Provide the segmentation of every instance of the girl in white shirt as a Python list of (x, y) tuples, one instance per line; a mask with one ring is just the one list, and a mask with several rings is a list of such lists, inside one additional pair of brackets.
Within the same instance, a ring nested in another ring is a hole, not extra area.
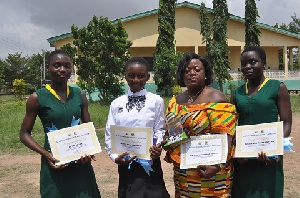
[[(163, 139), (165, 131), (164, 126), (164, 100), (159, 96), (149, 92), (145, 89), (145, 84), (149, 79), (150, 75), (148, 71), (149, 66), (147, 61), (143, 58), (139, 57), (134, 57), (127, 61), (125, 70), (125, 78), (130, 89), (127, 94), (116, 98), (111, 104), (106, 126), (105, 141), (106, 145), (105, 146), (106, 150), (113, 161), (118, 165), (119, 179), (118, 198), (131, 198), (135, 197), (144, 198), (148, 197), (155, 198), (169, 198), (170, 196), (167, 192), (163, 178), (160, 157), (162, 149), (160, 143)], [(152, 160), (152, 167), (153, 171), (149, 171), (149, 176), (140, 163), (136, 160), (136, 156), (129, 156), (128, 152), (118, 155), (111, 153), (111, 143), (110, 126), (112, 125), (134, 127), (149, 127), (153, 128), (154, 145), (149, 148)]]

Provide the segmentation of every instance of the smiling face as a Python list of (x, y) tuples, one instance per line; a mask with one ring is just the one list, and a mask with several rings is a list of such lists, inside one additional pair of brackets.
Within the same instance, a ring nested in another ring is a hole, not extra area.
[(183, 76), (184, 83), (188, 89), (199, 89), (199, 87), (203, 87), (205, 84), (205, 69), (202, 62), (198, 59), (192, 59), (185, 69)]
[(67, 83), (67, 82), (71, 75), (71, 62), (70, 57), (64, 54), (56, 54), (51, 57), (51, 58), (48, 65), (47, 64), (47, 69), (50, 75), (51, 81), (61, 84), (62, 83)]
[(265, 66), (265, 62), (263, 61), (262, 60), (258, 53), (254, 51), (246, 51), (248, 52), (244, 52), (241, 56), (241, 70), (246, 79), (250, 80), (255, 79), (262, 76)]
[(144, 64), (136, 63), (131, 63), (126, 67), (125, 78), (128, 84), (128, 85), (133, 92), (137, 92), (144, 88), (144, 87), (150, 76), (148, 72), (147, 68)]

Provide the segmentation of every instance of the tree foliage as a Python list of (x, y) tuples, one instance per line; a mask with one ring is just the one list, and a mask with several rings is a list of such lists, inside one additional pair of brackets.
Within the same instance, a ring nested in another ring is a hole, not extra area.
[[(23, 78), (26, 82), (27, 86), (26, 90), (30, 93), (41, 87), (41, 83), (43, 74), (42, 74), (45, 68), (44, 67), (44, 55), (45, 57), (45, 62), (51, 52), (49, 51), (42, 51), (41, 53), (33, 54), (33, 55), (28, 57), (27, 62), (26, 64), (30, 72), (28, 72)], [(45, 79), (49, 79), (49, 75), (48, 72), (45, 72)]]
[(171, 94), (171, 91), (168, 91), (175, 82), (174, 82), (176, 71), (176, 66), (178, 62), (178, 56), (175, 52), (174, 33), (175, 35), (175, 16), (176, 0), (159, 0), (158, 19), (158, 30), (159, 36), (156, 45), (156, 51), (154, 55), (154, 78), (155, 82), (158, 87), (158, 91), (163, 95), (167, 95)]
[(25, 75), (29, 73), (28, 69), (26, 65), (27, 57), (23, 57), (21, 53), (16, 53), (14, 54), (8, 54), (8, 55), (5, 60), (5, 64), (3, 73), (4, 75), (5, 87), (6, 85), (7, 89), (12, 89), (13, 87), (13, 82), (15, 79), (19, 79), (24, 78)]
[(30, 56), (22, 56), (22, 53), (9, 54), (4, 60), (0, 60), (0, 92), (6, 93), (10, 93), (13, 89), (13, 81), (16, 79), (23, 79), (26, 83), (26, 90), (25, 88), (27, 94), (31, 94), (33, 92), (37, 89), (41, 87), (42, 76), (43, 66), (43, 56), (48, 57), (51, 51), (43, 51), (40, 53), (34, 54)]
[(155, 59), (154, 66), (155, 71), (154, 74), (154, 79), (159, 91), (160, 91), (162, 95), (170, 95), (172, 94), (171, 90), (172, 86), (177, 84), (176, 77), (177, 66), (179, 62), (183, 55), (183, 53), (179, 52), (174, 52), (174, 50), (170, 49), (166, 49), (161, 52), (161, 53), (157, 54)]
[(176, 0), (159, 0), (158, 19), (158, 32), (159, 34), (158, 39), (156, 45), (156, 53), (158, 54), (161, 52), (165, 49), (171, 49), (175, 50), (174, 38), (175, 30), (175, 16)]
[(200, 31), (202, 38), (203, 43), (206, 43), (206, 56), (210, 61), (214, 72), (215, 78), (218, 81), (220, 90), (223, 91), (223, 82), (232, 79), (228, 72), (228, 68), (230, 68), (230, 64), (227, 55), (229, 51), (227, 41), (227, 23), (229, 16), (227, 4), (227, 0), (213, 0), (213, 6), (214, 14), (212, 28), (206, 9), (205, 4), (201, 2), (200, 10), (199, 10), (201, 30)]
[(22, 100), (24, 95), (26, 92), (26, 84), (24, 80), (25, 79), (14, 79), (13, 83), (13, 87), (14, 93), (19, 99), (20, 100)]
[(288, 26), (288, 30), (294, 33), (300, 34), (300, 18), (298, 18), (296, 14), (295, 12), (293, 16), (291, 16), (292, 20), (292, 22), (290, 22)]
[(87, 27), (78, 28), (78, 27), (74, 25), (70, 28), (74, 38), (73, 44), (78, 48), (78, 56), (74, 59), (77, 67), (77, 73), (83, 81), (90, 85), (95, 86), (99, 92), (99, 97), (101, 101), (107, 103), (123, 93), (121, 78), (124, 76), (124, 66), (130, 55), (129, 48), (132, 43), (128, 40), (128, 35), (122, 25), (121, 21), (117, 21), (114, 25), (107, 18), (101, 17), (98, 19), (95, 15), (89, 23)]
[(258, 10), (256, 4), (256, 0), (245, 0), (245, 46), (260, 46), (260, 44), (259, 37), (261, 32), (260, 31), (258, 27), (256, 22), (259, 17)]
[(283, 22), (280, 26), (277, 22), (274, 26), (275, 28), (279, 28), (284, 30), (289, 31), (293, 33), (300, 34), (300, 18), (298, 17), (297, 16), (295, 12), (293, 16), (291, 16), (292, 20), (289, 24), (284, 24)]

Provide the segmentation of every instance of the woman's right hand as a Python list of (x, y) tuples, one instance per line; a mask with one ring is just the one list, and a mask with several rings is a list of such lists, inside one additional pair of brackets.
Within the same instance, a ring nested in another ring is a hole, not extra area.
[(127, 165), (133, 160), (137, 157), (135, 156), (131, 157), (128, 159), (125, 158), (125, 156), (129, 155), (129, 152), (124, 152), (124, 153), (120, 155), (115, 159), (115, 163), (117, 163), (119, 165)]
[(53, 157), (52, 153), (51, 152), (47, 152), (47, 153), (44, 157), (46, 158), (51, 168), (52, 167), (54, 169), (58, 169), (56, 170), (62, 169), (68, 166), (68, 164), (59, 165), (55, 165), (55, 163), (59, 162), (59, 160)]

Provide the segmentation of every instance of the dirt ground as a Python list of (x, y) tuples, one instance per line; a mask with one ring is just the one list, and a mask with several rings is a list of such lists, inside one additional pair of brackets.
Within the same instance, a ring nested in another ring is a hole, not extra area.
[[(24, 197), (32, 198), (39, 197), (39, 179), (40, 159), (40, 155), (0, 155), (0, 198), (26, 198)], [(299, 166), (300, 160), (300, 138), (298, 134), (300, 130), (300, 115), (293, 115), (293, 124), (291, 137), (295, 137), (291, 140), (294, 144), (293, 149), (297, 152), (291, 153), (286, 152), (284, 155), (285, 186), (284, 198), (300, 198), (300, 193), (299, 189), (300, 185), (300, 170)], [(118, 176), (117, 167), (110, 159), (104, 149), (101, 153), (96, 155), (97, 161), (93, 162), (93, 165), (99, 187), (103, 198), (113, 198), (117, 197)], [(172, 197), (174, 197), (174, 190), (172, 178), (172, 165), (165, 163), (162, 159), (162, 164), (164, 173), (164, 177), (167, 188)], [(162, 156), (164, 156), (163, 152)]]

